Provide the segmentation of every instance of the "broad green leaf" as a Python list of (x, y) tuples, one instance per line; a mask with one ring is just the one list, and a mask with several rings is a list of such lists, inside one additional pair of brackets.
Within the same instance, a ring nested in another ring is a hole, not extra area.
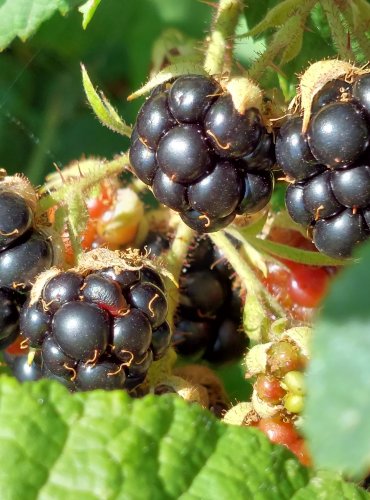
[(57, 11), (64, 15), (82, 1), (80, 0), (2, 0), (0, 3), (0, 51), (7, 47), (17, 36), (24, 41), (33, 34), (44, 21), (48, 19)]
[(251, 245), (260, 250), (276, 257), (287, 259), (291, 261), (313, 266), (336, 266), (338, 265), (343, 266), (349, 263), (347, 260), (343, 260), (335, 259), (320, 253), (319, 252), (304, 250), (268, 240), (255, 237), (251, 237), (247, 239)]
[(131, 128), (122, 119), (103, 94), (99, 96), (91, 82), (85, 67), (81, 64), (83, 84), (87, 99), (91, 107), (102, 124), (114, 131), (122, 135), (131, 136)]
[(122, 391), (107, 392), (99, 391), (71, 395), (58, 383), (46, 380), (21, 385), (13, 379), (0, 377), (0, 447), (4, 458), (0, 471), (1, 499), (53, 500), (148, 499), (245, 499), (268, 500), (272, 498), (291, 499), (293, 494), (308, 483), (309, 473), (285, 448), (274, 445), (258, 430), (229, 426), (218, 421), (209, 413), (195, 405), (188, 405), (177, 396), (147, 397), (137, 400), (131, 399)]
[(315, 477), (311, 479), (307, 485), (293, 495), (292, 500), (335, 500), (365, 500), (370, 498), (370, 494), (363, 489), (355, 485), (355, 484), (344, 481), (339, 475), (320, 471)]
[(309, 439), (309, 446), (318, 467), (327, 467), (333, 470), (342, 470), (353, 475), (364, 474), (370, 470), (370, 400), (368, 396), (370, 389), (370, 309), (369, 305), (370, 261), (370, 245), (366, 243), (357, 256), (362, 258), (358, 264), (344, 269), (333, 284), (317, 321), (312, 347), (312, 361), (309, 367), (307, 385), (307, 399), (305, 419), (305, 430)]
[(83, 29), (86, 29), (91, 20), (95, 13), (95, 12), (101, 1), (102, 0), (87, 0), (84, 4), (79, 7), (79, 12), (82, 13), (83, 17), (83, 21), (82, 23)]

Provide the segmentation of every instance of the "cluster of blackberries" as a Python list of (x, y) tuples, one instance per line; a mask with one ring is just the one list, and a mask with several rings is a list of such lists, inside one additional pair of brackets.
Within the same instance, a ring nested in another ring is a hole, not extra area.
[[(247, 348), (248, 340), (241, 326), (241, 317), (242, 303), (239, 289), (232, 289), (232, 271), (223, 257), (222, 253), (214, 246), (208, 237), (203, 236), (196, 239), (189, 251), (180, 279), (180, 303), (175, 316), (175, 326), (172, 340), (174, 348), (181, 356), (202, 359), (215, 364), (224, 364), (240, 359)], [(164, 235), (151, 233), (145, 243), (146, 249), (156, 256), (168, 248), (168, 239)]]
[(33, 303), (30, 298), (21, 311), (20, 322), (21, 333), (28, 341), (30, 346), (35, 348), (40, 357), (34, 361), (40, 365), (44, 377), (57, 379), (72, 390), (109, 389), (123, 388), (132, 391), (144, 381), (152, 361), (161, 358), (166, 351), (170, 342), (171, 332), (166, 320), (167, 306), (162, 278), (154, 269), (145, 266), (141, 269), (118, 271), (112, 268), (97, 270), (83, 275), (73, 270), (55, 273), (43, 286), (39, 299)]
[(51, 266), (53, 259), (53, 251), (51, 243), (43, 233), (35, 228), (34, 213), (27, 201), (20, 195), (7, 189), (2, 189), (0, 184), (0, 349), (4, 349), (15, 340), (19, 332), (19, 309), (25, 299), (24, 292), (28, 290), (37, 274)]
[(186, 75), (155, 88), (140, 110), (131, 140), (130, 161), (133, 171), (143, 182), (152, 187), (154, 195), (158, 201), (178, 212), (185, 223), (199, 232), (209, 232), (216, 231), (232, 222), (237, 214), (254, 213), (264, 208), (270, 199), (273, 188), (273, 176), (271, 170), (274, 163), (274, 147), (271, 134), (267, 133), (258, 110), (254, 108), (248, 108), (244, 114), (240, 114), (234, 107), (231, 95), (224, 93), (215, 79), (198, 75)]
[(335, 80), (328, 82), (315, 97), (312, 106), (312, 114), (306, 134), (302, 134), (302, 118), (292, 117), (281, 129), (276, 141), (276, 157), (284, 172), (293, 182), (287, 189), (286, 198), (287, 210), (294, 221), (312, 229), (313, 241), (318, 250), (333, 257), (349, 257), (355, 245), (369, 236), (370, 218), (370, 73), (357, 77), (352, 85), (343, 80)]

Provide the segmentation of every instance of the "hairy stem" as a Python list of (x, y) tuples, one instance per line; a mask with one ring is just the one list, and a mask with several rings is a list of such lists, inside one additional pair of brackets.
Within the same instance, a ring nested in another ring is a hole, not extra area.
[(277, 30), (272, 38), (267, 45), (265, 51), (261, 54), (248, 71), (248, 76), (257, 82), (265, 73), (267, 67), (271, 66), (274, 67), (274, 60), (284, 52), (288, 51), (296, 42), (296, 35), (292, 37), (292, 34), (296, 34), (297, 28), (297, 20), (303, 31), (306, 22), (307, 16), (317, 2), (317, 0), (306, 0), (300, 7), (295, 10), (291, 17)]
[(179, 301), (179, 291), (178, 284), (181, 272), (188, 250), (190, 244), (196, 233), (180, 220), (176, 232), (173, 242), (166, 258), (166, 268), (173, 276), (175, 283), (170, 280), (169, 279), (168, 290), (169, 309), (167, 319), (172, 328), (173, 326), (174, 315)]
[(348, 43), (348, 34), (343, 25), (341, 21), (341, 12), (332, 0), (320, 0), (321, 5), (327, 19), (329, 25), (332, 38), (337, 51), (342, 58), (348, 61), (354, 60), (354, 56), (352, 52)]
[(225, 55), (228, 50), (232, 50), (232, 45), (231, 41), (234, 34), (235, 30), (242, 7), (242, 3), (241, 0), (219, 0), (219, 4), (211, 33), (209, 37), (209, 42), (204, 63), (204, 67), (207, 73), (212, 75), (221, 74), (224, 68)]
[(40, 199), (39, 206), (39, 214), (44, 212), (53, 207), (61, 203), (68, 198), (69, 191), (78, 189), (81, 192), (85, 191), (108, 177), (118, 175), (124, 171), (128, 163), (128, 155), (125, 154), (109, 162), (101, 164), (99, 168), (89, 171), (88, 175), (82, 176), (78, 179), (73, 179), (73, 183), (66, 183), (56, 190)]
[(215, 245), (222, 251), (229, 262), (240, 278), (248, 293), (255, 295), (257, 297), (263, 297), (266, 301), (271, 311), (279, 317), (285, 317), (286, 315), (285, 311), (271, 294), (267, 290), (255, 275), (251, 268), (241, 256), (239, 252), (221, 230), (219, 232), (210, 234), (210, 237)]

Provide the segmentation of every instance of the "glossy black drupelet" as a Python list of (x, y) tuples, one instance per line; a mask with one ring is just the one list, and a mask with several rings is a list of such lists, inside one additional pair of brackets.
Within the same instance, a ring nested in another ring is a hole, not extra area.
[(157, 271), (145, 265), (142, 269), (118, 271), (108, 268), (82, 275), (75, 271), (61, 272), (50, 279), (44, 284), (39, 300), (33, 303), (27, 302), (21, 312), (21, 333), (41, 355), (43, 376), (61, 381), (71, 390), (110, 389), (121, 389), (133, 390), (145, 380), (146, 374), (153, 360), (159, 360), (166, 352), (171, 340), (171, 331), (166, 321), (167, 307), (163, 281)]
[(145, 183), (152, 187), (153, 193), (159, 202), (178, 212), (185, 223), (198, 232), (214, 232), (230, 224), (237, 214), (254, 213), (264, 208), (271, 198), (274, 179), (270, 173), (275, 161), (272, 135), (267, 133), (258, 110), (249, 107), (242, 115), (235, 109), (230, 95), (225, 93), (214, 79), (199, 75), (183, 75), (165, 85), (158, 86), (148, 98), (139, 113), (131, 140), (130, 161), (134, 173)]
[(370, 91), (370, 78), (368, 74), (355, 78), (353, 85), (341, 80), (334, 80), (325, 85), (315, 97), (312, 105), (310, 122), (306, 133), (302, 133), (302, 118), (293, 117), (281, 128), (276, 141), (276, 152), (277, 160), (284, 172), (292, 181), (286, 192), (286, 207), (294, 221), (312, 230), (313, 240), (318, 250), (334, 258), (343, 258), (350, 257), (355, 246), (369, 237), (370, 229), (368, 215), (370, 208), (370, 117), (369, 113)]

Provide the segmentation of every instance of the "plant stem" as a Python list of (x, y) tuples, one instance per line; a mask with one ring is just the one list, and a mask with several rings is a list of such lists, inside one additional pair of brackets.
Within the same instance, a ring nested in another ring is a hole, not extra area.
[(211, 75), (221, 74), (224, 68), (225, 54), (227, 50), (231, 50), (231, 40), (234, 34), (240, 13), (242, 9), (242, 4), (241, 0), (219, 0), (219, 4), (211, 33), (209, 39), (209, 44), (207, 49), (204, 67), (207, 73)]
[(332, 0), (320, 0), (321, 5), (327, 19), (333, 41), (339, 55), (344, 59), (348, 61), (354, 61), (354, 56), (348, 44), (347, 33), (341, 21), (341, 11), (335, 4)]
[[(292, 15), (274, 34), (274, 35), (267, 45), (265, 51), (261, 54), (248, 71), (248, 76), (254, 80), (259, 81), (265, 73), (267, 67), (272, 66), (272, 65), (277, 57), (290, 48), (296, 43), (297, 29), (301, 26), (302, 32), (306, 23), (307, 16), (317, 2), (317, 0), (306, 0)], [(297, 26), (297, 18), (301, 18), (298, 24)]]
[(229, 262), (240, 278), (248, 293), (254, 294), (257, 298), (263, 296), (272, 312), (274, 312), (279, 317), (285, 317), (286, 315), (285, 311), (276, 300), (275, 298), (271, 296), (264, 286), (257, 278), (252, 270), (234, 246), (226, 236), (224, 232), (220, 231), (209, 235), (215, 245), (222, 251)]
[(75, 190), (84, 191), (108, 177), (118, 175), (124, 171), (128, 162), (128, 155), (125, 154), (109, 162), (102, 164), (99, 168), (89, 171), (88, 175), (82, 176), (78, 179), (74, 179), (72, 184), (67, 183), (55, 191), (40, 199), (39, 206), (39, 215), (56, 205), (61, 204), (67, 197), (71, 189)]
[(195, 234), (193, 230), (188, 227), (185, 223), (180, 219), (173, 242), (166, 258), (166, 268), (173, 276), (175, 283), (169, 280), (168, 290), (169, 308), (167, 319), (171, 327), (173, 327), (174, 316), (179, 300), (179, 289), (178, 284), (180, 276), (188, 250), (190, 244)]

